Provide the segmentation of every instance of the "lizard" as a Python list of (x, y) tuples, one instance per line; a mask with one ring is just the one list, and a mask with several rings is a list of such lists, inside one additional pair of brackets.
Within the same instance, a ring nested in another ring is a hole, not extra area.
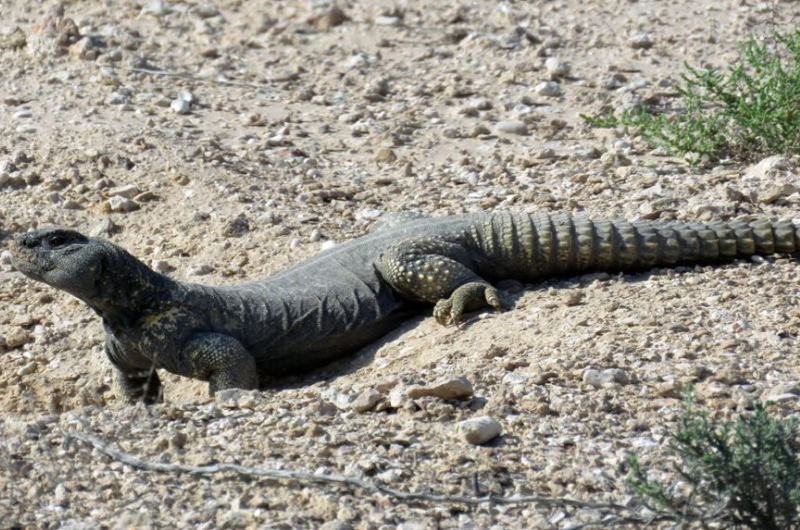
[(773, 221), (761, 217), (703, 223), (592, 218), (568, 213), (497, 211), (438, 217), (399, 215), (377, 223), (369, 233), (339, 245), (262, 280), (222, 288), (183, 282), (158, 273), (120, 247), (104, 239), (88, 237), (75, 230), (56, 227), (34, 230), (16, 238), (11, 265), (28, 277), (64, 291), (87, 303), (102, 319), (106, 336), (105, 353), (113, 366), (115, 394), (123, 400), (153, 402), (162, 398), (157, 369), (207, 381), (210, 394), (229, 388), (256, 389), (268, 377), (313, 369), (352, 353), (396, 327), (431, 302), (434, 316), (442, 324), (458, 323), (466, 312), (488, 307), (502, 309), (501, 294), (492, 283), (506, 278), (529, 282), (588, 271), (618, 272), (684, 264), (718, 263), (756, 254), (800, 254), (800, 226), (789, 220)]

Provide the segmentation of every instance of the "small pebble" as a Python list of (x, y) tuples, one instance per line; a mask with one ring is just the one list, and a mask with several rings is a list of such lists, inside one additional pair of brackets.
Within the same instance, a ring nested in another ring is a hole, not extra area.
[(455, 378), (448, 378), (442, 379), (428, 386), (415, 385), (408, 388), (407, 394), (410, 398), (415, 399), (425, 396), (431, 396), (446, 400), (455, 400), (470, 397), (475, 393), (472, 385), (465, 377), (457, 377)]
[(29, 375), (36, 371), (36, 362), (29, 362), (17, 369), (16, 374), (19, 377)]
[(545, 69), (553, 80), (560, 79), (569, 75), (571, 68), (568, 63), (554, 57), (550, 57), (545, 62)]
[(193, 104), (197, 102), (197, 100), (193, 93), (186, 89), (183, 89), (179, 91), (176, 99), (184, 101), (190, 104)]
[(314, 19), (314, 26), (319, 31), (327, 31), (334, 27), (338, 26), (345, 22), (348, 18), (344, 11), (339, 7), (335, 5)]
[(163, 17), (171, 12), (171, 7), (165, 2), (161, 0), (156, 0), (141, 8), (140, 14), (149, 14), (156, 17)]
[(653, 46), (653, 42), (650, 35), (647, 33), (640, 33), (633, 36), (628, 39), (627, 43), (630, 48), (637, 49), (648, 49)]
[(249, 219), (243, 214), (239, 214), (238, 216), (228, 222), (223, 228), (222, 235), (226, 237), (240, 237), (250, 232), (251, 230)]
[(116, 195), (130, 199), (132, 199), (141, 192), (135, 185), (124, 185), (120, 186), (114, 187), (108, 190), (109, 195)]
[(523, 135), (528, 135), (528, 130), (527, 126), (524, 122), (512, 121), (500, 121), (495, 125), (495, 129), (499, 132), (510, 134)]
[(55, 505), (62, 507), (68, 506), (69, 502), (69, 491), (63, 484), (59, 484), (55, 487), (53, 500)]
[(777, 385), (768, 389), (763, 392), (761, 398), (765, 401), (785, 401), (793, 399), (787, 396), (792, 396), (796, 399), (800, 398), (800, 384), (796, 383), (786, 383)]
[(383, 147), (378, 150), (375, 156), (375, 161), (379, 163), (389, 163), (393, 162), (397, 160), (397, 156), (392, 149), (387, 147)]
[(564, 297), (564, 304), (569, 307), (574, 306), (581, 304), (583, 300), (585, 295), (583, 291), (579, 290), (570, 290)]
[(115, 195), (109, 198), (107, 202), (108, 210), (112, 212), (124, 213), (134, 211), (139, 209), (139, 205), (134, 201), (122, 196)]
[(101, 221), (96, 224), (90, 231), (90, 235), (93, 237), (109, 237), (113, 232), (119, 228), (113, 221), (110, 217), (104, 217)]
[(489, 442), (501, 434), (502, 430), (500, 423), (490, 416), (486, 415), (472, 418), (462, 421), (459, 425), (459, 431), (463, 439), (467, 442), (474, 445), (480, 445)]
[(583, 382), (596, 388), (620, 386), (629, 384), (631, 379), (627, 371), (620, 369), (612, 368), (603, 370), (587, 369), (583, 375)]
[(172, 111), (180, 115), (190, 114), (191, 109), (191, 105), (189, 102), (182, 99), (176, 99), (171, 102), (170, 107)]
[(558, 82), (552, 81), (546, 81), (535, 85), (533, 89), (534, 93), (540, 96), (549, 97), (557, 97), (561, 95), (562, 91), (560, 86)]
[(192, 7), (192, 12), (200, 18), (210, 18), (215, 17), (220, 15), (219, 9), (215, 6), (211, 4), (199, 4)]
[(97, 58), (99, 54), (99, 51), (90, 37), (83, 37), (77, 42), (69, 47), (68, 51), (70, 56), (76, 59), (87, 60), (93, 60)]
[(396, 386), (390, 390), (389, 395), (389, 406), (396, 409), (404, 408), (412, 402), (408, 396), (404, 388), (400, 386)]
[(207, 264), (201, 264), (195, 265), (190, 266), (188, 271), (190, 275), (201, 276), (209, 274), (213, 272), (214, 268)]
[(246, 408), (250, 409), (255, 407), (260, 397), (260, 393), (255, 390), (246, 390), (235, 388), (231, 388), (218, 391), (214, 394), (214, 399), (217, 405), (222, 408)]
[(379, 16), (374, 19), (375, 24), (379, 25), (390, 26), (397, 26), (401, 24), (403, 20), (399, 17), (393, 16)]
[(351, 408), (357, 412), (363, 413), (373, 409), (378, 402), (382, 399), (383, 395), (377, 390), (372, 387), (361, 392), (350, 404)]
[(79, 202), (72, 199), (66, 199), (61, 205), (62, 208), (69, 210), (79, 210), (83, 208), (83, 205)]
[(352, 526), (345, 521), (337, 520), (333, 520), (325, 523), (319, 526), (317, 530), (352, 530)]
[(5, 339), (6, 346), (11, 349), (18, 348), (31, 341), (31, 335), (27, 330), (19, 328), (13, 328), (10, 332), (6, 334)]
[(176, 269), (170, 263), (165, 260), (155, 259), (157, 260), (153, 260), (152, 265), (153, 270), (162, 274), (168, 274)]

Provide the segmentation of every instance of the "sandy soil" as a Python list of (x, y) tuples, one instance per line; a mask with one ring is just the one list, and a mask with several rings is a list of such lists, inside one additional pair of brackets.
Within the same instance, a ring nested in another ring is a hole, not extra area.
[[(675, 99), (683, 63), (724, 67), (736, 59), (741, 38), (787, 28), (800, 14), (797, 2), (705, 1), (512, 2), (344, 1), (338, 12), (322, 1), (241, 2), (77, 1), (64, 4), (0, 0), (0, 245), (7, 250), (14, 235), (48, 223), (74, 226), (111, 239), (175, 278), (211, 284), (230, 284), (261, 278), (317, 253), (322, 246), (362, 234), (385, 212), (416, 210), (437, 215), (497, 208), (566, 210), (629, 218), (703, 220), (755, 213), (784, 218), (799, 216), (796, 159), (770, 159), (749, 167), (731, 162), (693, 168), (618, 131), (589, 128), (578, 115)], [(723, 265), (623, 275), (591, 274), (529, 286), (505, 285), (511, 311), (475, 314), (463, 327), (440, 327), (431, 317), (418, 318), (350, 360), (256, 394), (233, 394), (211, 401), (201, 383), (165, 376), (166, 404), (122, 407), (112, 395), (100, 320), (80, 302), (14, 273), (4, 252), (0, 276), (0, 527), (49, 528), (250, 528), (564, 528), (603, 516), (602, 510), (536, 504), (467, 506), (459, 503), (406, 502), (344, 486), (246, 479), (228, 474), (205, 478), (135, 471), (64, 435), (69, 431), (92, 433), (140, 457), (161, 462), (200, 464), (228, 462), (358, 477), (401, 490), (454, 495), (540, 495), (627, 504), (625, 456), (632, 452), (667, 477), (663, 448), (680, 408), (681, 388), (693, 383), (702, 404), (726, 419), (759, 398), (778, 397), (777, 413), (796, 414), (800, 406), (798, 267), (796, 261), (772, 257)], [(459, 400), (409, 396), (409, 387), (460, 377), (467, 378), (475, 394)], [(487, 414), (501, 424), (502, 434), (482, 447), (464, 441), (458, 422)], [(354, 402), (378, 391), (377, 404), (363, 413)]]

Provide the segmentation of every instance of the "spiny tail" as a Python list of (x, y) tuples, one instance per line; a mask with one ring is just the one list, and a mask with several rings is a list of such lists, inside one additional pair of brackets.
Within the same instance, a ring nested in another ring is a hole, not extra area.
[(698, 223), (630, 221), (622, 219), (591, 219), (566, 213), (526, 213), (497, 212), (486, 216), (482, 223), (476, 225), (472, 234), (494, 276), (512, 276), (521, 279), (534, 279), (551, 275), (593, 270), (610, 272), (682, 264), (720, 262), (738, 257), (779, 253), (800, 253), (800, 226), (789, 220), (773, 222), (764, 218)]

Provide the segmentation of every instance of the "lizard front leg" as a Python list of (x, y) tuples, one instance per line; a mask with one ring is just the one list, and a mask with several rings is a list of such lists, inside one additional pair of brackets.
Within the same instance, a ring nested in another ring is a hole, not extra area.
[(210, 332), (194, 333), (189, 340), (184, 344), (177, 358), (179, 365), (167, 367), (178, 374), (196, 378), (208, 381), (210, 395), (220, 390), (231, 388), (250, 389), (258, 389), (259, 383), (255, 360), (239, 341), (228, 335)]
[(488, 306), (498, 309), (502, 307), (499, 292), (488, 282), (476, 274), (471, 267), (471, 261), (465, 248), (460, 245), (435, 236), (409, 238), (392, 246), (380, 256), (377, 267), (383, 278), (398, 292), (413, 299), (426, 301), (435, 303), (433, 314), (439, 323), (446, 325), (459, 322), (465, 312)]
[(155, 364), (148, 365), (148, 360), (143, 358), (132, 358), (112, 335), (106, 335), (105, 350), (106, 355), (113, 366), (113, 381), (112, 386), (115, 396), (121, 401), (127, 403), (133, 403), (141, 401), (147, 404), (155, 403), (162, 400), (161, 383), (157, 373)]
[(155, 368), (149, 370), (132, 372), (127, 372), (114, 366), (113, 390), (117, 398), (124, 402), (131, 403), (141, 401), (147, 404), (151, 404), (159, 402), (163, 400), (163, 396), (161, 390), (161, 383)]

